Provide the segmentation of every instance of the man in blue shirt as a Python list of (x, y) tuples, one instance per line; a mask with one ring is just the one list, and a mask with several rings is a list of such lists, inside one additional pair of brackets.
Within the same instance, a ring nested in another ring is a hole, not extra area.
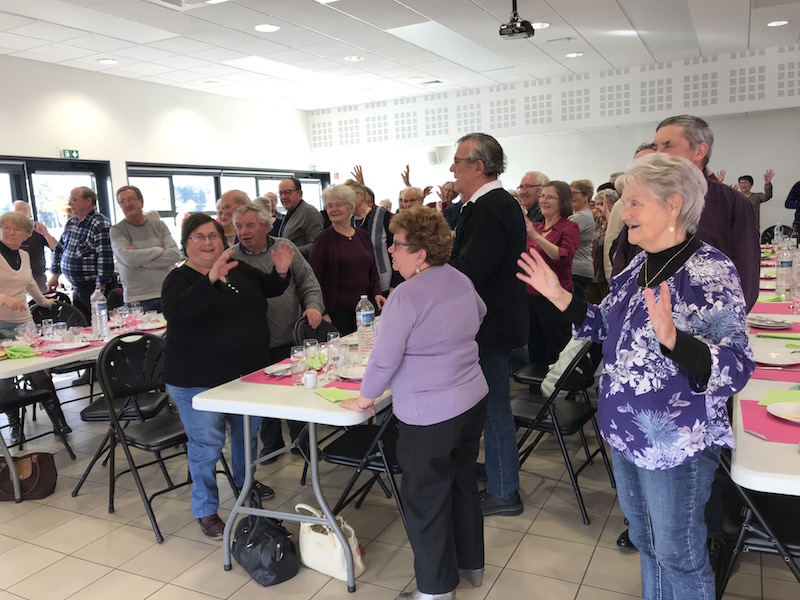
[(49, 290), (55, 290), (58, 285), (59, 274), (63, 274), (73, 287), (73, 304), (90, 319), (90, 297), (96, 287), (104, 292), (106, 283), (110, 282), (114, 271), (113, 257), (109, 231), (111, 225), (107, 217), (96, 210), (97, 194), (88, 187), (77, 187), (70, 192), (69, 202), (73, 215), (67, 223), (60, 239), (55, 245), (51, 277), (48, 283)]

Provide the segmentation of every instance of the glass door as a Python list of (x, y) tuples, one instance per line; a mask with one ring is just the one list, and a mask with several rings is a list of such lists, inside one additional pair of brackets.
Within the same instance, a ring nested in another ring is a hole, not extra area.
[(59, 239), (66, 223), (72, 215), (68, 202), (71, 190), (77, 187), (86, 186), (97, 192), (97, 182), (94, 174), (90, 172), (59, 172), (33, 171), (31, 175), (32, 194), (35, 199), (36, 219), (44, 224), (55, 238)]

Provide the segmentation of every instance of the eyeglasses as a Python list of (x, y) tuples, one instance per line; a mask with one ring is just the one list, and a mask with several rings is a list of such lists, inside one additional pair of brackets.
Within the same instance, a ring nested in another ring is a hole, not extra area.
[(203, 243), (207, 241), (215, 242), (221, 239), (220, 235), (217, 233), (211, 233), (207, 235), (200, 233), (196, 233), (189, 236), (188, 239), (189, 239), (196, 243)]
[(1, 230), (5, 233), (23, 233), (24, 231), (23, 229), (15, 226), (9, 225), (4, 225)]
[(579, 190), (573, 189), (572, 188), (571, 192), (573, 196), (575, 195), (579, 195), (584, 196), (587, 194), (585, 194)]
[(560, 199), (558, 196), (546, 194), (540, 194), (539, 199), (550, 200), (556, 200), (556, 201)]
[(413, 248), (417, 248), (413, 244), (405, 243), (395, 241), (394, 240), (392, 245), (398, 248), (402, 247)]
[(543, 186), (540, 184), (522, 184), (517, 187), (518, 190), (531, 190), (535, 188), (540, 188)]
[(295, 189), (291, 189), (289, 190), (285, 190), (279, 191), (279, 196), (285, 196), (290, 195), (296, 192), (301, 191), (296, 189)]
[(454, 157), (453, 160), (453, 164), (457, 166), (460, 162), (468, 162), (473, 163), (471, 162), (475, 162), (479, 159), (469, 158), (464, 158)]
[(339, 202), (337, 203), (327, 203), (326, 205), (326, 209), (330, 210), (331, 209), (339, 209), (344, 208), (348, 206), (348, 204), (344, 202)]

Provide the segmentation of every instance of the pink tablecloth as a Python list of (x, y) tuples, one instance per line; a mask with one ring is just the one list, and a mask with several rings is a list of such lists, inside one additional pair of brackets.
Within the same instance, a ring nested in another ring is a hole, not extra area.
[(742, 418), (743, 429), (747, 432), (753, 433), (769, 441), (774, 442), (793, 444), (800, 442), (800, 424), (792, 423), (774, 416), (767, 412), (766, 407), (759, 406), (757, 400), (741, 400)]
[(790, 314), (789, 306), (789, 302), (756, 302), (750, 313), (753, 314), (781, 314), (786, 315)]
[(292, 376), (277, 377), (268, 375), (261, 369), (242, 378), (242, 381), (250, 383), (267, 384), (275, 385), (292, 386)]
[[(87, 348), (87, 346), (70, 350), (62, 351), (47, 350), (48, 346), (56, 345), (56, 343), (45, 342), (41, 347), (39, 355), (43, 357), (50, 358), (73, 353), (78, 352)], [(90, 341), (88, 347), (93, 347), (104, 346), (106, 342), (102, 341)]]
[(800, 333), (800, 323), (792, 323), (791, 329), (782, 329), (778, 330), (774, 329), (766, 329), (754, 327), (750, 327), (750, 334), (769, 333)]
[(756, 366), (751, 378), (770, 381), (779, 381), (800, 383), (800, 368), (796, 367), (770, 368), (765, 368)]

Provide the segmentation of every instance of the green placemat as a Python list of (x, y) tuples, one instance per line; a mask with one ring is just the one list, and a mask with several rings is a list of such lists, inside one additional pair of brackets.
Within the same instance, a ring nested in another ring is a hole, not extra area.
[(764, 278), (768, 278), (770, 277), (775, 278), (777, 274), (777, 273), (776, 269), (764, 269), (761, 275), (763, 279)]
[(333, 403), (339, 403), (349, 398), (355, 398), (359, 396), (353, 394), (353, 393), (337, 388), (323, 388), (315, 391), (315, 393)]
[(10, 359), (31, 358), (36, 356), (36, 352), (28, 346), (14, 346), (6, 348), (6, 356)]
[(309, 368), (313, 368), (315, 370), (320, 370), (322, 367), (322, 363), (318, 356), (313, 359), (304, 361)]
[(758, 404), (761, 406), (767, 406), (774, 403), (781, 402), (800, 402), (800, 390), (772, 390), (765, 395), (763, 399), (760, 400)]
[(784, 301), (782, 295), (766, 295), (764, 296), (760, 296), (757, 298), (757, 302), (780, 302)]
[(756, 337), (763, 338), (783, 339), (796, 340), (800, 340), (800, 333), (758, 333)]

